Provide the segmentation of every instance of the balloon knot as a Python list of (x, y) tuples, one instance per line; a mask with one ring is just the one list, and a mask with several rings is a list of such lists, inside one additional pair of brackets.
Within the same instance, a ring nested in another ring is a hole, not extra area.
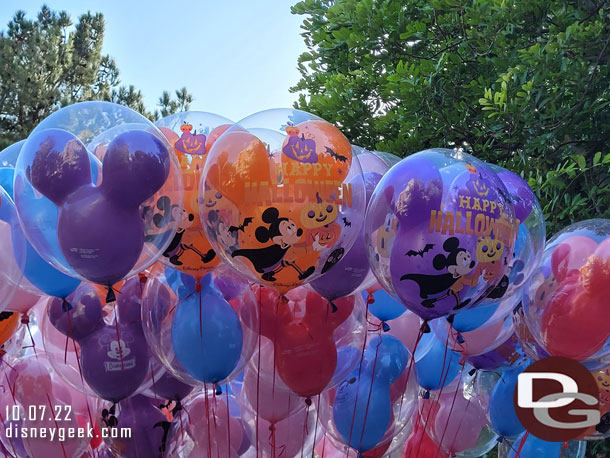
[(30, 323), (30, 320), (28, 315), (26, 314), (22, 314), (21, 319), (21, 323), (27, 325)]
[(502, 443), (504, 441), (504, 437), (503, 436), (499, 436), (496, 440), (498, 443)]
[(462, 335), (459, 333), (458, 332), (456, 339), (459, 344), (463, 344), (464, 343), (464, 339)]
[(470, 370), (468, 374), (471, 376), (473, 376), (476, 372), (476, 370), (478, 369), (474, 368)]
[(423, 399), (429, 399), (430, 397), (430, 391), (428, 390), (426, 390), (423, 395)]
[(274, 432), (275, 430), (275, 426), (274, 424), (270, 424), (269, 429), (270, 432)]
[(369, 292), (367, 298), (367, 304), (370, 304), (368, 305), (375, 303), (375, 299), (373, 293)]
[(430, 327), (427, 321), (426, 321), (422, 324), (421, 328), (421, 332), (425, 334), (426, 333), (430, 333), (431, 331)]
[(288, 304), (289, 301), (287, 297), (286, 296), (282, 294), (279, 298), (279, 304), (284, 305)]
[(145, 284), (147, 280), (147, 277), (145, 273), (141, 272), (138, 275), (139, 280), (141, 285)]
[(106, 300), (106, 304), (117, 301), (116, 300), (116, 296), (113, 289), (112, 290), (112, 286), (108, 286)]
[(202, 291), (202, 287), (201, 280), (198, 278), (195, 283), (195, 292), (200, 293)]
[(217, 395), (221, 395), (223, 393), (222, 389), (220, 385), (216, 385), (216, 389), (215, 394)]
[(382, 328), (384, 332), (388, 332), (390, 329), (390, 327), (387, 322), (383, 321), (382, 324)]
[(305, 400), (305, 404), (308, 406), (311, 406), (312, 402), (311, 398), (309, 397), (308, 396)]
[(564, 441), (562, 445), (563, 450), (564, 449), (567, 449), (569, 447), (569, 443), (566, 441)]
[(333, 301), (329, 301), (331, 308), (331, 313), (334, 313), (338, 311), (338, 309), (336, 305), (335, 305)]
[(462, 355), (459, 361), (459, 364), (462, 366), (464, 366), (466, 362), (466, 357), (463, 355)]

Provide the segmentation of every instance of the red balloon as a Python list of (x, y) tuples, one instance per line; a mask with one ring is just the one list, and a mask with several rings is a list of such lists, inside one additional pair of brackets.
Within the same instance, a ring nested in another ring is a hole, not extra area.
[(401, 458), (448, 458), (448, 455), (439, 450), (439, 446), (433, 441), (426, 431), (421, 418), (419, 418), (416, 427), (407, 441)]
[(597, 247), (597, 243), (589, 237), (579, 235), (575, 235), (567, 238), (555, 248), (551, 256), (551, 267), (555, 278), (558, 282), (562, 282), (574, 276), (578, 276), (580, 268), (586, 263), (588, 258), (594, 252)]
[(607, 289), (610, 284), (610, 259), (604, 259), (596, 255), (590, 256), (586, 264), (579, 269), (576, 274), (568, 272), (564, 280), (552, 294), (542, 316), (541, 329), (544, 342), (547, 349), (551, 355), (569, 357), (581, 361), (591, 356), (601, 349), (610, 336), (610, 308), (607, 303)]
[(297, 288), (283, 297), (274, 289), (255, 286), (255, 295), (260, 301), (261, 334), (274, 342), (277, 372), (286, 385), (300, 396), (309, 397), (319, 394), (327, 387), (333, 376), (337, 363), (337, 352), (333, 334), (334, 330), (349, 317), (353, 310), (355, 301), (353, 296), (339, 299), (333, 302), (337, 310), (333, 312), (331, 303), (316, 293), (302, 288)]

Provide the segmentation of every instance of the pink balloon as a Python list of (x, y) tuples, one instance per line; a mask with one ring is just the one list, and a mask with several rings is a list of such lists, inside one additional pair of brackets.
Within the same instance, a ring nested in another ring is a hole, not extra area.
[(208, 394), (207, 402), (205, 395), (201, 395), (188, 405), (188, 419), (187, 424), (183, 426), (190, 437), (194, 442), (194, 447), (189, 456), (193, 458), (197, 457), (212, 458), (219, 456), (230, 458), (237, 458), (239, 449), (242, 443), (244, 431), (240, 420), (229, 415), (225, 399)]
[(574, 235), (563, 240), (554, 250), (551, 259), (551, 266), (554, 277), (557, 281), (562, 282), (569, 276), (578, 274), (578, 270), (586, 263), (588, 258), (597, 249), (597, 243), (589, 237), (578, 235)]
[(405, 346), (413, 354), (417, 340), (417, 339), (422, 323), (421, 319), (417, 315), (410, 311), (405, 311), (402, 315), (388, 322), (390, 329), (387, 333), (399, 339)]
[[(258, 446), (259, 456), (268, 457), (291, 457), (300, 456), (303, 449), (303, 456), (310, 456), (313, 445), (313, 438), (316, 428), (316, 415), (314, 409), (303, 409), (284, 419), (273, 424), (264, 419), (259, 416), (258, 421)], [(244, 415), (250, 430), (250, 436), (254, 442), (257, 436), (257, 426), (255, 414), (251, 411)]]
[(443, 395), (440, 400), (440, 407), (433, 424), (432, 437), (445, 453), (453, 454), (458, 453), (471, 448), (475, 446), (485, 424), (485, 413), (478, 404), (474, 398), (468, 400), (463, 397), (461, 391), (454, 397), (453, 393)]
[(487, 326), (478, 328), (471, 331), (459, 333), (446, 322), (440, 320), (432, 325), (439, 338), (442, 342), (446, 340), (446, 333), (450, 331), (448, 346), (466, 357), (482, 354), (500, 345), (510, 337), (514, 331), (514, 326), (511, 318), (503, 319)]
[(599, 244), (592, 255), (599, 257), (607, 262), (610, 257), (610, 238), (607, 238)]
[(18, 289), (12, 299), (10, 303), (7, 305), (6, 310), (21, 313), (27, 313), (43, 296), (26, 291), (22, 289)]
[[(245, 371), (241, 394), (246, 398), (244, 402), (250, 405), (258, 414), (262, 418), (271, 423), (280, 421), (288, 417), (297, 411), (305, 409), (305, 404), (302, 398), (292, 392), (283, 382), (276, 371), (274, 381), (274, 346), (268, 339), (261, 337), (261, 360), (258, 375), (255, 364), (249, 364)], [(256, 351), (252, 358), (252, 363), (258, 364), (258, 354)]]

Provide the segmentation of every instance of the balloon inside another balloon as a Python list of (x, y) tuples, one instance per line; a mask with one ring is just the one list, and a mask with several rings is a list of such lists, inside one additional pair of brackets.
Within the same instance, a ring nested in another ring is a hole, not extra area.
[(265, 284), (284, 293), (325, 273), (339, 262), (351, 247), (360, 232), (365, 206), (365, 190), (359, 163), (353, 156), (349, 142), (336, 127), (308, 113), (290, 109), (275, 109), (261, 112), (243, 119), (220, 136), (209, 151), (202, 178), (203, 200), (200, 204), (200, 214), (207, 237), (215, 251), (231, 266), (254, 282)]
[(513, 206), (504, 184), (484, 163), (465, 153), (444, 149), (431, 149), (410, 156), (394, 166), (384, 176), (376, 188), (368, 208), (365, 220), (365, 229), (371, 267), (379, 282), (390, 294), (396, 295), (405, 306), (426, 320), (457, 313), (460, 310), (477, 307), (482, 300), (498, 287), (507, 272), (508, 262), (514, 250), (516, 229)]
[(243, 371), (255, 348), (258, 326), (258, 315), (256, 301), (247, 281), (227, 267), (222, 265), (201, 279), (196, 279), (188, 275), (166, 267), (155, 267), (145, 286), (143, 301), (143, 319), (146, 338), (152, 351), (174, 377), (188, 385), (199, 386), (205, 383), (223, 385)]
[(70, 386), (87, 394), (95, 393), (99, 397), (113, 402), (117, 402), (149, 387), (152, 382), (149, 377), (151, 373), (149, 350), (142, 326), (141, 311), (142, 286), (139, 277), (133, 277), (125, 283), (118, 294), (117, 304), (113, 311), (105, 317), (101, 299), (93, 288), (84, 282), (67, 299), (53, 298), (49, 301), (45, 319), (42, 324), (43, 344), (48, 354), (52, 366)]
[(275, 365), (278, 375), (290, 390), (299, 395), (307, 398), (319, 394), (343, 381), (344, 377), (354, 369), (360, 361), (362, 347), (365, 337), (365, 307), (361, 295), (355, 295), (338, 299), (332, 303), (305, 287), (296, 288), (285, 295), (271, 288), (257, 286), (253, 287), (255, 297), (259, 301), (261, 325), (260, 334), (273, 342), (275, 353)]
[[(218, 265), (220, 260), (205, 236), (199, 212), (200, 198), (199, 187), (204, 166), (209, 152), (215, 140), (234, 123), (219, 115), (203, 112), (192, 111), (173, 114), (154, 123), (163, 133), (171, 144), (176, 155), (181, 169), (184, 198), (184, 205), (179, 205), (183, 189), (172, 190), (160, 204), (166, 212), (165, 216), (159, 212), (153, 218), (153, 225), (166, 225), (164, 218), (178, 220), (178, 225), (171, 242), (165, 249), (159, 260), (166, 265), (195, 277), (200, 278)], [(218, 194), (213, 196), (209, 203), (203, 202), (204, 206), (208, 204), (213, 208), (222, 197)]]
[(410, 423), (411, 418), (417, 407), (417, 385), (415, 377), (408, 377), (407, 370), (409, 359), (409, 352), (400, 341), (392, 336), (384, 334), (371, 340), (366, 348), (361, 365), (353, 370), (338, 387), (326, 392), (322, 395), (320, 418), (327, 435), (357, 451), (363, 453), (389, 443)]
[[(16, 225), (13, 237), (18, 240), (13, 245), (13, 253), (16, 260), (22, 256), (20, 245), (25, 244), (25, 259), (22, 269), (24, 277), (20, 285), (20, 290), (38, 296), (41, 291), (48, 295), (60, 297), (65, 297), (73, 291), (79, 285), (80, 281), (59, 271), (53, 267), (39, 255), (24, 235), (21, 225)], [(14, 179), (14, 166), (25, 141), (21, 141), (0, 152), (0, 184), (6, 191), (14, 201), (13, 185)], [(96, 160), (92, 160), (91, 164), (93, 177), (97, 177), (100, 166)], [(23, 307), (18, 307), (20, 312), (28, 311)]]
[[(74, 104), (54, 112), (38, 125), (24, 144), (17, 160), (14, 183), (15, 200), (21, 224), (28, 239), (41, 257), (63, 273), (108, 287), (122, 279), (137, 274), (154, 262), (172, 240), (179, 221), (168, 218), (162, 204), (170, 189), (174, 195), (181, 186), (180, 168), (171, 147), (161, 132), (143, 116), (121, 105), (96, 101)], [(101, 169), (96, 180), (92, 173), (93, 151), (102, 157)], [(165, 216), (165, 224), (158, 226), (153, 221)]]
[(513, 368), (520, 367), (525, 367), (531, 363), (531, 359), (527, 355), (523, 348), (515, 331), (507, 340), (494, 348), (484, 353), (477, 355), (468, 357), (468, 362), (475, 368), (489, 371), (499, 369)]
[[(88, 413), (94, 410), (94, 402), (80, 393), (70, 389), (50, 368), (45, 352), (39, 350), (34, 354), (13, 358), (9, 355), (4, 355), (0, 370), (4, 390), (0, 390), (0, 404), (10, 413), (8, 418), (3, 414), (4, 421), (0, 423), (0, 441), (9, 452), (15, 456), (37, 458), (70, 456), (74, 457), (83, 456), (89, 445), (89, 440), (86, 436), (65, 434), (64, 438), (59, 434), (43, 436), (38, 434), (24, 435), (15, 432), (16, 428), (29, 431), (51, 430), (57, 427), (56, 419), (61, 418), (62, 427), (74, 429), (81, 428), (86, 429), (94, 421)], [(41, 410), (43, 405), (49, 410)]]
[(447, 453), (451, 456), (461, 456), (468, 458), (480, 456), (492, 449), (497, 442), (497, 437), (489, 427), (485, 413), (477, 400), (477, 394), (472, 391), (472, 384), (468, 381), (463, 381), (457, 385), (455, 389), (431, 394), (430, 399), (423, 399), (421, 403), (420, 414), (433, 441), (438, 445), (441, 452)]
[(15, 206), (12, 200), (6, 191), (0, 186), (0, 248), (4, 254), (0, 261), (0, 311), (4, 310), (10, 304), (22, 281), (24, 268), (26, 260), (26, 251), (27, 243), (21, 231)]
[(491, 164), (487, 164), (497, 175), (505, 185), (511, 199), (515, 212), (515, 218), (518, 228), (513, 252), (508, 260), (508, 269), (497, 288), (489, 293), (487, 297), (481, 303), (479, 307), (496, 303), (501, 300), (506, 300), (520, 291), (533, 274), (541, 259), (545, 244), (546, 233), (544, 216), (540, 205), (534, 193), (527, 183), (518, 175), (501, 167)]
[(408, 310), (401, 303), (397, 301), (378, 284), (361, 293), (368, 304), (368, 311), (382, 322), (382, 327), (385, 332), (389, 331), (391, 328), (387, 321), (393, 320), (399, 317)]
[(568, 357), (580, 361), (591, 370), (604, 367), (610, 363), (610, 311), (607, 306), (608, 289), (610, 284), (610, 220), (598, 219), (585, 221), (569, 226), (552, 237), (547, 244), (540, 264), (534, 273), (529, 283), (527, 294), (524, 294), (523, 303), (525, 323), (536, 340), (550, 355)]
[(571, 458), (584, 458), (587, 446), (585, 441), (569, 441), (564, 443), (560, 442), (548, 442), (538, 438), (530, 434), (525, 434), (520, 437), (512, 441), (504, 441), (499, 445), (498, 452), (498, 458), (535, 458), (546, 457)]

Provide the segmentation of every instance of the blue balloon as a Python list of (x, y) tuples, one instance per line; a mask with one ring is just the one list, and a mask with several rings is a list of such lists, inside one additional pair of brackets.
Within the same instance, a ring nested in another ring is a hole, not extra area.
[(408, 358), (408, 352), (404, 345), (397, 339), (389, 335), (383, 335), (372, 340), (365, 351), (361, 368), (357, 367), (341, 384), (337, 390), (333, 405), (333, 417), (335, 425), (345, 443), (355, 450), (362, 452), (375, 448), (381, 440), (390, 424), (392, 406), (390, 396), (390, 386), (400, 376), (407, 366)]
[[(428, 390), (437, 390), (450, 383), (458, 374), (461, 368), (460, 364), (461, 356), (460, 354), (448, 348), (434, 334), (430, 333), (423, 336), (415, 352), (415, 368), (419, 384), (424, 388)], [(431, 346), (428, 339), (433, 339)]]
[(561, 442), (548, 442), (529, 434), (525, 440), (522, 448), (521, 446), (521, 442), (524, 438), (514, 441), (510, 450), (509, 458), (516, 458), (519, 448), (521, 448), (519, 455), (518, 453), (519, 458), (534, 458), (559, 457), (561, 452), (563, 443)]
[(492, 390), (489, 402), (489, 411), (491, 424), (495, 432), (499, 435), (505, 437), (509, 437), (518, 435), (524, 432), (525, 430), (518, 418), (514, 408), (513, 398), (519, 373), (523, 371), (522, 367), (517, 369), (507, 370), (503, 371), (501, 376)]
[(331, 385), (336, 385), (342, 381), (340, 377), (344, 377), (348, 369), (349, 368), (357, 366), (359, 364), (361, 356), (362, 348), (358, 348), (348, 345), (337, 348), (337, 363), (335, 371), (331, 381)]
[[(198, 292), (194, 288), (188, 288), (181, 281), (182, 286), (178, 288), (179, 304), (174, 315), (172, 325), (172, 346), (177, 359), (187, 372), (196, 379), (208, 383), (218, 383), (227, 378), (237, 366), (242, 352), (243, 338), (241, 323), (237, 314), (212, 283), (212, 275), (207, 275), (201, 281), (202, 290)], [(185, 274), (180, 274), (181, 280), (185, 280)]]
[[(397, 318), (403, 314), (407, 310), (404, 305), (403, 305), (390, 296), (384, 289), (380, 289), (373, 294), (374, 302), (369, 303), (368, 310), (376, 317), (383, 322)], [(368, 297), (368, 293), (364, 290), (363, 295), (366, 302)], [(389, 326), (385, 325), (384, 328), (385, 332), (389, 330)]]
[(459, 332), (468, 332), (477, 329), (486, 323), (496, 311), (500, 304), (500, 300), (496, 302), (486, 303), (478, 306), (474, 308), (463, 310), (454, 315), (453, 328)]
[[(25, 262), (22, 268), (24, 276), (35, 286), (41, 291), (48, 295), (64, 298), (74, 291), (81, 281), (62, 273), (53, 267), (43, 259), (26, 239), (20, 227), (13, 232), (13, 238), (21, 238), (24, 240), (25, 252)], [(0, 168), (0, 184), (10, 195), (13, 199), (13, 183), (14, 169), (8, 168)], [(16, 259), (21, 259), (22, 253), (14, 253)]]

